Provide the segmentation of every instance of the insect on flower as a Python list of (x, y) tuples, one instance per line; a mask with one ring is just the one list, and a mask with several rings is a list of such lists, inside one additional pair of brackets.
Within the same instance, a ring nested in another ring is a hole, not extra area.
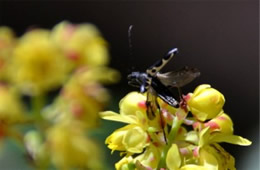
[(141, 93), (147, 92), (147, 98), (146, 102), (147, 110), (147, 115), (150, 120), (154, 119), (156, 110), (160, 108), (157, 98), (158, 97), (168, 104), (176, 108), (179, 107), (179, 102), (175, 99), (173, 94), (170, 88), (178, 88), (180, 94), (180, 87), (181, 87), (189, 83), (199, 76), (200, 74), (199, 70), (195, 68), (186, 66), (180, 70), (163, 73), (158, 72), (178, 53), (178, 48), (173, 48), (160, 60), (156, 62), (145, 71), (147, 72), (133, 72), (128, 75), (128, 84), (134, 87), (140, 88)]

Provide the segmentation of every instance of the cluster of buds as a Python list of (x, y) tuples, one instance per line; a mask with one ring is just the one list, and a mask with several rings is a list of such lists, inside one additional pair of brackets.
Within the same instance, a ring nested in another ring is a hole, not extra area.
[(120, 151), (123, 158), (114, 165), (117, 170), (151, 170), (155, 169), (166, 170), (235, 170), (235, 158), (222, 148), (219, 143), (224, 142), (245, 146), (252, 144), (249, 140), (233, 134), (233, 124), (231, 119), (223, 110), (225, 99), (223, 95), (217, 90), (206, 84), (197, 87), (194, 92), (183, 96), (179, 108), (172, 107), (158, 98), (158, 102), (160, 107), (157, 111), (156, 116), (153, 120), (148, 119), (146, 112), (146, 94), (142, 94), (137, 92), (131, 92), (121, 100), (119, 104), (120, 110), (120, 114), (110, 111), (105, 111), (100, 114), (103, 119), (126, 123), (128, 125), (116, 130), (107, 138), (105, 142), (112, 151)]
[[(25, 147), (28, 154), (36, 167), (42, 169), (47, 169), (51, 164), (60, 169), (79, 168), (88, 169), (102, 169), (100, 162), (102, 156), (102, 152), (95, 141), (89, 137), (88, 133), (94, 128), (98, 126), (99, 117), (98, 113), (102, 111), (109, 98), (108, 92), (102, 85), (117, 82), (120, 73), (106, 66), (109, 62), (108, 49), (108, 45), (96, 27), (91, 24), (72, 24), (65, 21), (58, 24), (51, 30), (36, 28), (29, 30), (20, 37), (16, 37), (13, 31), (7, 27), (0, 27), (0, 135), (1, 138), (11, 137), (18, 141)], [(30, 130), (19, 130), (25, 128), (17, 128), (18, 124), (25, 127), (29, 124)], [(26, 95), (30, 103), (28, 108), (22, 97)], [(55, 96), (53, 100), (53, 93)]]

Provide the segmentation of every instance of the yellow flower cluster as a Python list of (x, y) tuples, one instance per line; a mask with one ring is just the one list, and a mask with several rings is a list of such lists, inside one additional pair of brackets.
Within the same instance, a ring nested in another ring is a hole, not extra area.
[(84, 65), (93, 66), (102, 66), (108, 64), (108, 57), (107, 44), (95, 26), (91, 24), (87, 24), (73, 25), (68, 22), (64, 21), (54, 27), (52, 37), (53, 41), (63, 50), (67, 58), (73, 63), (73, 67), (76, 67)]
[[(218, 144), (224, 142), (245, 146), (252, 144), (249, 140), (233, 134), (233, 124), (231, 119), (223, 110), (223, 106), (225, 102), (224, 96), (217, 90), (208, 85), (201, 85), (196, 88), (194, 92), (190, 93), (183, 97), (179, 108), (173, 108), (159, 99), (160, 109), (157, 109), (155, 120), (151, 120), (147, 117), (146, 110), (146, 95), (136, 92), (131, 92), (121, 100), (119, 104), (120, 110), (120, 114), (110, 111), (100, 113), (101, 117), (104, 119), (126, 123), (127, 125), (115, 131), (107, 138), (105, 142), (112, 151), (120, 151), (124, 156), (120, 161), (115, 164), (115, 169), (120, 170), (148, 169), (191, 170), (235, 170), (235, 159)], [(188, 117), (189, 111), (193, 117)]]
[(22, 93), (33, 96), (42, 94), (61, 86), (75, 70), (81, 67), (95, 68), (99, 67), (103, 67), (108, 64), (108, 55), (107, 44), (95, 26), (91, 24), (82, 24), (76, 25), (65, 21), (58, 24), (51, 30), (47, 30), (38, 28), (27, 32), (21, 37), (17, 39), (10, 28), (6, 27), (0, 27), (0, 79), (11, 83), (17, 87)]
[(34, 95), (38, 95), (46, 92), (51, 89), (59, 86), (64, 83), (68, 75), (68, 64), (69, 64), (61, 50), (58, 49), (50, 39), (50, 31), (41, 29), (36, 29), (28, 32), (20, 38), (16, 47), (14, 48), (13, 55), (11, 56), (9, 68), (10, 80), (15, 86), (25, 94)]
[[(102, 169), (102, 152), (95, 141), (89, 137), (89, 132), (98, 126), (99, 117), (98, 113), (103, 110), (109, 98), (109, 95), (103, 84), (115, 83), (119, 77), (119, 73), (107, 66), (109, 58), (108, 53), (107, 44), (96, 27), (90, 23), (76, 25), (65, 21), (58, 24), (51, 30), (43, 29), (39, 28), (30, 30), (20, 37), (15, 37), (12, 30), (7, 27), (0, 27), (0, 137), (14, 137), (23, 145), (34, 162), (35, 168), (46, 169), (52, 164), (59, 169), (81, 168), (82, 169)], [(24, 132), (12, 128), (19, 123), (23, 126), (29, 125), (34, 126), (33, 130)], [(19, 98), (25, 96), (29, 97), (30, 107), (27, 109), (21, 98)], [(56, 95), (52, 103), (48, 104), (49, 98), (49, 92)], [(58, 88), (61, 92), (56, 92)]]

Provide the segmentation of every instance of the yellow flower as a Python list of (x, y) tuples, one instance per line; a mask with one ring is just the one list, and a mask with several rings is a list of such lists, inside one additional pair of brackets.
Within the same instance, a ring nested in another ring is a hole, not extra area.
[(135, 92), (131, 92), (133, 93), (130, 93), (121, 100), (119, 104), (120, 106), (120, 114), (125, 115), (135, 115), (139, 112), (143, 113), (144, 116), (146, 113), (146, 106), (145, 104), (146, 100), (146, 96), (141, 94), (142, 93)]
[(90, 66), (102, 66), (108, 64), (108, 56), (107, 45), (105, 41), (102, 37), (98, 30), (94, 25), (90, 24), (83, 24), (75, 25), (70, 23), (66, 21), (63, 21), (55, 26), (52, 33), (52, 38), (55, 43), (62, 49), (70, 61), (74, 63), (74, 67), (77, 67), (85, 65)]
[(238, 145), (245, 146), (251, 145), (252, 142), (240, 136), (235, 135), (228, 133), (220, 131), (211, 131), (210, 127), (207, 127), (203, 129), (199, 132), (199, 147), (201, 147), (205, 146), (209, 144), (216, 143), (224, 142)]
[(115, 164), (115, 166), (116, 170), (130, 170), (129, 166), (132, 166), (129, 164), (133, 164), (133, 160), (132, 156), (126, 156), (124, 157), (120, 160), (120, 161)]
[(223, 106), (225, 102), (225, 100), (224, 96), (220, 92), (215, 89), (210, 87), (210, 85), (208, 85), (204, 84), (206, 85), (201, 85), (196, 88), (193, 94), (188, 94), (190, 95), (190, 99), (188, 99), (188, 105), (192, 113), (198, 120), (203, 121), (214, 118), (215, 117), (222, 111)]
[(151, 144), (151, 145), (148, 146), (144, 152), (145, 153), (143, 153), (139, 155), (135, 158), (134, 159), (136, 165), (138, 161), (142, 166), (151, 168), (152, 169), (156, 169), (158, 166), (158, 162), (159, 164), (162, 149), (161, 148)]
[(119, 104), (120, 111), (120, 115), (116, 113), (111, 111), (101, 112), (100, 115), (103, 119), (116, 121), (131, 124), (135, 124), (144, 128), (145, 129), (147, 129), (149, 127), (148, 123), (148, 119), (146, 115), (146, 107), (145, 103), (146, 99), (145, 95), (141, 94), (137, 92), (131, 92), (122, 99)]
[[(43, 116), (50, 120), (59, 121), (76, 121), (86, 128), (96, 127), (99, 122), (99, 112), (102, 111), (105, 105), (109, 99), (109, 95), (106, 89), (100, 85), (99, 80), (89, 73), (94, 73), (96, 69), (85, 69), (81, 68), (78, 72), (75, 73), (72, 77), (64, 86), (61, 93), (55, 101), (53, 105), (48, 108), (43, 114)], [(113, 69), (106, 68), (107, 72), (112, 71), (110, 72), (115, 72)], [(114, 81), (108, 75), (107, 77), (108, 81)], [(105, 81), (105, 78), (102, 78), (102, 81)], [(94, 74), (98, 77), (100, 75)]]
[(232, 155), (231, 155), (223, 149), (220, 145), (216, 144), (212, 144), (204, 147), (199, 151), (199, 164), (202, 165), (210, 170), (235, 170), (235, 161)]
[(10, 28), (6, 27), (0, 27), (0, 79), (7, 79), (7, 73), (6, 68), (7, 70), (8, 63), (11, 57), (13, 49), (16, 43), (16, 40), (13, 32)]
[(123, 157), (120, 161), (115, 164), (115, 166), (116, 170), (129, 170), (134, 168), (132, 167), (137, 167), (134, 169), (156, 169), (158, 165), (160, 158), (160, 151), (156, 146), (152, 145), (150, 145), (143, 153), (134, 158), (131, 156), (127, 156)]
[(19, 96), (12, 91), (12, 89), (11, 89), (6, 86), (2, 84), (0, 84), (0, 124), (3, 125), (11, 125), (23, 122), (26, 118), (26, 116), (24, 113), (25, 109), (19, 99)]
[[(146, 95), (135, 92), (131, 92), (122, 99), (119, 104), (120, 110), (120, 114), (110, 111), (100, 113), (100, 116), (104, 119), (126, 123), (129, 124), (115, 131), (106, 139), (106, 143), (112, 151), (117, 150), (126, 155), (117, 165), (116, 169), (124, 170), (137, 169), (143, 170), (148, 169), (190, 170), (225, 170), (227, 169), (234, 170), (234, 158), (221, 147), (218, 143), (223, 142), (245, 146), (250, 145), (252, 142), (239, 136), (233, 135), (233, 123), (230, 117), (222, 109), (225, 101), (224, 97), (221, 93), (207, 85), (202, 85), (197, 87), (193, 94), (186, 95), (182, 101), (184, 106), (188, 105), (188, 109), (178, 108), (174, 108), (170, 107), (165, 103), (159, 99), (160, 110), (157, 109), (155, 120), (148, 119), (146, 113)], [(193, 126), (194, 130), (188, 131), (182, 124), (189, 126)], [(186, 118), (189, 109), (194, 117)], [(164, 126), (166, 121), (167, 126)]]
[[(129, 124), (117, 130), (113, 133), (106, 139), (106, 143), (111, 150), (112, 148), (112, 152), (115, 150), (123, 151), (127, 151), (127, 154), (140, 153), (152, 142), (160, 142), (161, 138), (160, 133), (153, 135), (153, 133), (149, 134), (149, 131), (159, 132), (161, 130), (157, 119), (153, 123), (149, 122), (149, 121), (146, 115), (146, 107), (145, 102), (146, 98), (145, 95), (135, 92), (131, 92), (122, 99), (119, 104), (120, 110), (120, 114), (115, 113), (111, 111), (102, 112), (100, 115), (103, 119), (111, 120), (121, 122)], [(156, 123), (156, 126), (152, 126)]]
[(228, 169), (233, 170), (235, 169), (234, 164), (234, 158), (221, 147), (220, 145), (216, 144), (204, 147), (204, 148), (199, 151), (199, 154), (198, 161), (196, 161), (189, 163), (187, 158), (186, 159), (180, 154), (178, 146), (174, 143), (169, 150), (167, 154), (166, 163), (169, 170), (224, 170)]
[(233, 123), (231, 119), (227, 114), (223, 113), (220, 114), (216, 117), (205, 123), (204, 122), (205, 127), (210, 127), (211, 131), (216, 131), (220, 132), (224, 134), (232, 134), (233, 132)]
[(60, 123), (49, 129), (47, 133), (47, 143), (46, 143), (50, 153), (52, 162), (54, 163), (54, 165), (61, 169), (65, 169), (74, 168), (80, 167), (84, 169), (102, 169), (101, 157), (99, 148), (95, 142), (87, 138), (82, 128), (78, 128), (75, 124), (71, 123), (70, 124), (64, 123)]
[(57, 87), (61, 85), (67, 77), (68, 69), (67, 61), (59, 49), (50, 41), (49, 36), (50, 36), (48, 30), (34, 30), (27, 33), (21, 38), (17, 46), (14, 50), (14, 53), (10, 65), (10, 69), (11, 81), (24, 93), (31, 95), (38, 95)]
[(107, 138), (105, 142), (112, 151), (112, 152), (115, 150), (122, 151), (126, 151), (132, 154), (135, 153), (141, 153), (145, 147), (149, 144), (148, 141), (148, 134), (140, 127), (136, 125), (128, 125), (124, 127), (119, 129), (114, 132), (108, 137)]

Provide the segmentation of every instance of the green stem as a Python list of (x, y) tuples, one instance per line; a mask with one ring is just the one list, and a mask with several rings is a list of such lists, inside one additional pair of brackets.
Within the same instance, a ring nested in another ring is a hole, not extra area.
[(180, 127), (183, 122), (183, 120), (178, 120), (177, 115), (173, 120), (173, 122), (171, 130), (168, 137), (169, 144), (172, 144), (174, 139), (176, 138), (178, 131)]
[(45, 96), (43, 95), (37, 95), (39, 96), (34, 96), (32, 99), (32, 113), (35, 118), (37, 121), (41, 121), (43, 119), (41, 113), (42, 109), (45, 105)]
[(43, 108), (44, 107), (46, 103), (46, 99), (44, 95), (33, 96), (31, 103), (32, 103), (31, 109), (33, 110), (31, 110), (32, 116), (34, 120), (35, 126), (39, 131), (39, 132), (43, 132), (44, 131), (46, 122), (45, 122), (43, 117), (41, 113)]
[(165, 168), (166, 168), (166, 158), (168, 151), (170, 148), (173, 142), (177, 135), (179, 129), (183, 121), (184, 120), (178, 120), (177, 116), (175, 117), (174, 117), (172, 125), (171, 130), (168, 136), (168, 144), (165, 146), (161, 155), (161, 158), (159, 164), (158, 169)]

